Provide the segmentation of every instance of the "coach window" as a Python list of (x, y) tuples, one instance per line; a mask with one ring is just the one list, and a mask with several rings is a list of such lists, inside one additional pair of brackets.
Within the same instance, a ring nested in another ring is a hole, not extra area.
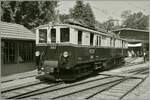
[(78, 44), (82, 44), (82, 31), (78, 31)]
[(57, 29), (53, 28), (51, 30), (51, 43), (56, 43), (56, 30)]
[(93, 33), (90, 33), (90, 45), (93, 45), (93, 41), (94, 35)]
[(47, 41), (47, 29), (39, 29), (39, 43), (46, 43)]
[(61, 28), (60, 30), (61, 36), (61, 40), (60, 38), (61, 42), (69, 42), (69, 30), (70, 32), (69, 28)]

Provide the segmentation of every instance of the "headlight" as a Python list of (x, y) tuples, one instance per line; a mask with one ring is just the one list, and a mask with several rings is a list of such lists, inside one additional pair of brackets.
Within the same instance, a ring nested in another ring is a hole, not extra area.
[(43, 66), (41, 69), (42, 70), (44, 70)]
[(39, 50), (38, 52), (37, 50), (35, 53), (35, 56), (39, 56), (40, 54)]
[(63, 54), (63, 58), (64, 56), (65, 58), (69, 56), (69, 54), (66, 50)]

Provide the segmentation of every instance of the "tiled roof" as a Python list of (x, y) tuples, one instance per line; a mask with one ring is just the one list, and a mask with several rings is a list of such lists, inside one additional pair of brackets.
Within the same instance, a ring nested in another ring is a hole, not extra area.
[(6, 40), (6, 38), (10, 39), (25, 40), (35, 40), (36, 35), (34, 35), (36, 34), (32, 32), (26, 28), (22, 25), (16, 24), (14, 23), (0, 22), (0, 30), (1, 38), (5, 38)]

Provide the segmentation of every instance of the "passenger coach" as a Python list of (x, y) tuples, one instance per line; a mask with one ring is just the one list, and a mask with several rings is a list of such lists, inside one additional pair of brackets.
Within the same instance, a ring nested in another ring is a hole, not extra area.
[(52, 23), (44, 25), (43, 25), (36, 28), (36, 58), (36, 63), (38, 67), (38, 71), (43, 72), (39, 74), (38, 78), (44, 77), (53, 80), (60, 80), (67, 81), (74, 80), (78, 78), (86, 75), (89, 74), (98, 69), (102, 70), (107, 69), (109, 69), (115, 66), (124, 62), (124, 57), (126, 56), (127, 42), (121, 38), (117, 37), (112, 33), (105, 32), (103, 31), (99, 31), (85, 27), (81, 25), (77, 24), (57, 24)]

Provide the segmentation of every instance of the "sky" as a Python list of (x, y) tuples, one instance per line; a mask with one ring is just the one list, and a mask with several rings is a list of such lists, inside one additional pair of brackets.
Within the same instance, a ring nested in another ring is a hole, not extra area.
[[(146, 15), (149, 15), (150, 13), (150, 1), (146, 0), (140, 0), (142, 1), (134, 0), (131, 1), (127, 0), (121, 0), (123, 1), (115, 0), (111, 1), (107, 0), (108, 1), (98, 0), (100, 1), (96, 0), (86, 0), (86, 1), (84, 0), (84, 3), (88, 3), (90, 4), (94, 14), (97, 21), (102, 22), (106, 21), (107, 20), (111, 17), (115, 19), (117, 19), (121, 21), (121, 13), (126, 10), (131, 10), (132, 13), (141, 11), (142, 12)], [(69, 9), (74, 7), (73, 6), (75, 5), (75, 1), (72, 0), (72, 1), (63, 0), (59, 2), (59, 4), (58, 9), (60, 14), (67, 14), (69, 13)]]

